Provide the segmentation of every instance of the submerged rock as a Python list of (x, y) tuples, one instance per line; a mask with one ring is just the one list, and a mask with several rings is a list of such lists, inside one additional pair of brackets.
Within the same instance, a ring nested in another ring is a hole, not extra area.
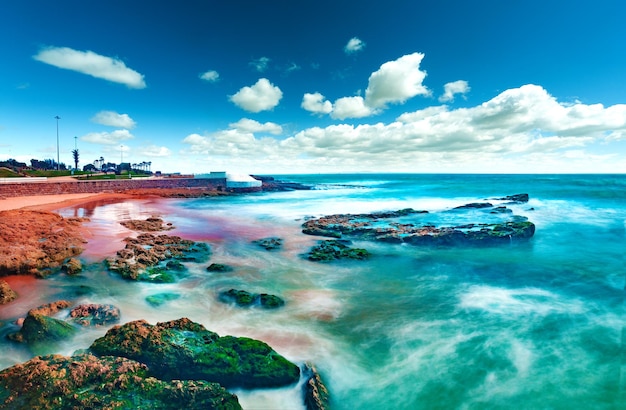
[(241, 409), (236, 396), (228, 392), (219, 384), (202, 381), (177, 380), (164, 381), (148, 376), (148, 369), (146, 365), (129, 359), (117, 357), (98, 357), (91, 355), (82, 355), (67, 357), (59, 355), (49, 355), (36, 357), (22, 364), (18, 364), (0, 372), (0, 407), (16, 409), (115, 409), (160, 409), (165, 410), (192, 409)]
[(166, 380), (180, 379), (205, 380), (219, 383), (225, 387), (243, 387), (248, 388), (285, 386), (299, 381), (300, 371), (298, 367), (280, 355), (265, 343), (254, 339), (225, 336), (221, 337), (186, 318), (176, 320), (152, 325), (143, 320), (133, 321), (121, 326), (115, 326), (108, 331), (106, 335), (94, 341), (90, 348), (93, 353), (102, 356), (119, 356), (145, 363), (153, 376)]
[(0, 280), (0, 305), (2, 305), (10, 302), (16, 299), (17, 297), (17, 293), (11, 289), (11, 288), (7, 282), (3, 280)]
[(168, 293), (166, 292), (148, 296), (145, 298), (146, 302), (155, 307), (160, 306), (170, 301), (180, 298), (180, 295), (175, 293)]
[(227, 291), (220, 292), (219, 296), (219, 300), (226, 303), (234, 303), (239, 306), (244, 307), (259, 306), (268, 309), (273, 309), (284, 306), (285, 303), (283, 299), (277, 296), (263, 293), (264, 294), (251, 293), (244, 290), (231, 289)]
[(283, 242), (281, 238), (271, 237), (269, 238), (265, 238), (253, 241), (252, 242), (269, 251), (274, 250), (280, 249), (282, 246)]
[(228, 265), (217, 263), (213, 263), (207, 267), (206, 270), (210, 272), (227, 272), (234, 271), (232, 267)]
[(107, 325), (119, 322), (120, 318), (120, 312), (118, 308), (110, 304), (85, 304), (74, 307), (70, 312), (69, 316), (73, 322), (83, 326), (100, 326)]
[(370, 254), (366, 249), (356, 248), (351, 248), (347, 245), (352, 242), (343, 240), (325, 240), (323, 241), (319, 241), (317, 245), (312, 248), (307, 255), (307, 258), (312, 261), (330, 261), (340, 259), (352, 259), (361, 260), (369, 258)]
[(488, 203), (471, 203), (460, 206), (458, 206), (452, 209), (460, 210), (458, 209), (477, 209), (492, 208), (494, 204)]

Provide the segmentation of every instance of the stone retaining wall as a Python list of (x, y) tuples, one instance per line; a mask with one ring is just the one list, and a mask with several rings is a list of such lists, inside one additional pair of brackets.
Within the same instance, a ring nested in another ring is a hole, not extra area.
[(115, 192), (122, 192), (133, 189), (158, 189), (205, 188), (220, 190), (226, 190), (226, 179), (178, 178), (158, 178), (153, 179), (113, 180), (73, 181), (64, 181), (56, 182), (49, 180), (47, 182), (25, 183), (6, 183), (0, 184), (0, 198), (5, 198), (23, 196), (86, 193)]

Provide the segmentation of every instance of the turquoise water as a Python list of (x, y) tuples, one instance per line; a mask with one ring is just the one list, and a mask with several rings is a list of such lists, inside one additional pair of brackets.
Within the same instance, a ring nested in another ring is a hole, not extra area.
[[(62, 210), (66, 214), (89, 214), (93, 230), (118, 230), (117, 219), (160, 215), (177, 227), (170, 233), (208, 242), (213, 250), (211, 262), (234, 265), (233, 272), (208, 274), (202, 266), (190, 265), (190, 277), (174, 285), (128, 283), (96, 268), (83, 276), (96, 290), (83, 301), (118, 304), (126, 321), (142, 318), (155, 322), (186, 316), (219, 333), (249, 336), (264, 340), (292, 361), (315, 363), (329, 387), (335, 409), (371, 408), (376, 409), (605, 409), (626, 408), (622, 342), (626, 241), (626, 176), (612, 175), (370, 175), (292, 175), (279, 178), (314, 185), (316, 189), (207, 199), (146, 200), (104, 205), (90, 210), (79, 208)], [(354, 242), (374, 254), (370, 261), (349, 261), (325, 264), (306, 261), (302, 256), (319, 238), (301, 234), (300, 227), (306, 217), (340, 213), (357, 213), (408, 208), (428, 210), (426, 222), (448, 224), (489, 217), (483, 211), (445, 212), (455, 206), (518, 193), (529, 193), (530, 202), (507, 206), (536, 224), (537, 232), (530, 241), (485, 248), (434, 248), (364, 242)], [(217, 292), (232, 287), (281, 295), (288, 303), (279, 311), (243, 310), (219, 303)], [(237, 391), (244, 408), (302, 408), (298, 386), (275, 390)], [(156, 309), (145, 302), (145, 296), (165, 291), (181, 292), (182, 297)], [(88, 345), (107, 329), (89, 330), (60, 350), (62, 354)], [(268, 253), (250, 241), (271, 236), (284, 238), (284, 249)], [(59, 294), (77, 284), (59, 275), (49, 280)], [(29, 355), (13, 352), (10, 358), (0, 356), (2, 368)], [(98, 252), (88, 249), (84, 257), (97, 263)]]

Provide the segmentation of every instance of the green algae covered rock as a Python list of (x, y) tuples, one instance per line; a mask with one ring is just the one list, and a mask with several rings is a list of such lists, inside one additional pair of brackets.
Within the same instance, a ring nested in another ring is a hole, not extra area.
[(359, 248), (353, 248), (349, 247), (350, 241), (340, 240), (325, 240), (320, 242), (310, 250), (307, 256), (309, 260), (325, 262), (341, 259), (354, 259), (361, 260), (369, 258), (370, 254), (367, 250)]
[(234, 303), (241, 307), (259, 306), (268, 309), (275, 309), (284, 306), (285, 303), (283, 299), (275, 295), (262, 293), (262, 294), (251, 293), (244, 290), (230, 289), (227, 291), (220, 292), (219, 296), (219, 300), (226, 303)]
[(66, 322), (47, 316), (40, 314), (30, 314), (30, 312), (24, 320), (22, 327), (18, 332), (9, 335), (9, 338), (15, 341), (29, 344), (35, 351), (44, 351), (53, 349), (52, 345), (57, 342), (73, 337), (77, 332), (77, 328)]
[(163, 292), (165, 293), (160, 293), (148, 296), (144, 299), (151, 305), (157, 307), (167, 303), (168, 302), (180, 298), (179, 294), (175, 293)]
[(283, 386), (298, 382), (300, 375), (300, 369), (273, 350), (270, 346), (258, 340), (228, 336), (221, 337), (186, 318), (152, 325), (143, 320), (133, 321), (121, 326), (112, 327), (106, 335), (94, 341), (90, 348), (91, 352), (101, 356), (109, 355), (124, 357), (144, 363), (148, 366), (152, 375), (160, 379), (167, 380), (181, 379), (202, 380), (219, 383), (225, 387), (242, 387), (247, 388)]
[(81, 355), (69, 357), (59, 355), (37, 356), (27, 362), (13, 366), (0, 372), (0, 408), (23, 409), (149, 409), (175, 410), (182, 409), (213, 409), (228, 410), (241, 409), (236, 396), (228, 392), (219, 384), (202, 381), (163, 381), (149, 376), (147, 366), (132, 360), (116, 357), (98, 357), (91, 355)]

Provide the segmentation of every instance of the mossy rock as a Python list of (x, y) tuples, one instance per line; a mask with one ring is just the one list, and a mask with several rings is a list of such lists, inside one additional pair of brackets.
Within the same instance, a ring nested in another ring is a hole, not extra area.
[(26, 363), (13, 366), (0, 372), (0, 408), (25, 409), (114, 409), (150, 409), (173, 410), (193, 408), (228, 410), (241, 409), (236, 396), (226, 391), (223, 387), (216, 383), (186, 380), (164, 381), (149, 376), (147, 365), (125, 358), (87, 355), (80, 355), (69, 357), (57, 355), (37, 356)]
[(227, 291), (220, 292), (219, 296), (219, 300), (226, 303), (234, 303), (241, 307), (259, 306), (263, 308), (270, 309), (278, 308), (284, 306), (285, 303), (283, 299), (277, 296), (263, 293), (264, 294), (251, 293), (244, 290), (230, 289)]
[(175, 293), (158, 293), (160, 294), (150, 295), (145, 298), (146, 302), (155, 307), (157, 307), (167, 303), (168, 302), (180, 298), (180, 295)]
[(310, 250), (307, 256), (309, 260), (316, 261), (326, 262), (344, 258), (362, 260), (369, 258), (371, 254), (366, 249), (358, 248), (351, 248), (347, 245), (352, 242), (341, 240), (325, 240), (318, 242), (318, 244)]
[(111, 328), (106, 335), (98, 339), (91, 345), (90, 350), (100, 356), (110, 355), (124, 357), (144, 363), (149, 367), (152, 376), (165, 380), (185, 379), (190, 380), (205, 380), (218, 383), (228, 388), (235, 387), (253, 388), (262, 387), (278, 387), (295, 383), (299, 380), (300, 372), (298, 367), (280, 355), (264, 342), (252, 339), (227, 336), (221, 337), (189, 319), (183, 318), (178, 320), (152, 325), (142, 320), (132, 322)]
[(210, 272), (227, 272), (234, 271), (232, 267), (228, 265), (217, 263), (213, 263), (207, 267), (206, 270)]
[(8, 335), (8, 339), (18, 342), (27, 344), (31, 352), (38, 355), (51, 353), (56, 350), (58, 343), (70, 339), (75, 336), (78, 330), (75, 326), (58, 319), (39, 314), (29, 314), (24, 320), (22, 327), (19, 331)]

